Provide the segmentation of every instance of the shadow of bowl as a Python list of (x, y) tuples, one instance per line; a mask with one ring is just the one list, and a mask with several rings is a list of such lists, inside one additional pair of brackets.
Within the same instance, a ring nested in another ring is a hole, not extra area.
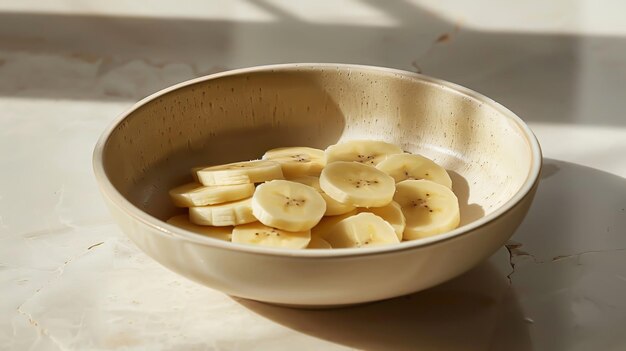
[(291, 329), (339, 344), (358, 349), (375, 350), (495, 350), (505, 346), (507, 350), (532, 350), (529, 332), (521, 310), (507, 280), (491, 262), (485, 262), (462, 276), (434, 288), (406, 296), (369, 304), (337, 309), (296, 309), (257, 302), (233, 297), (238, 303), (256, 313)]

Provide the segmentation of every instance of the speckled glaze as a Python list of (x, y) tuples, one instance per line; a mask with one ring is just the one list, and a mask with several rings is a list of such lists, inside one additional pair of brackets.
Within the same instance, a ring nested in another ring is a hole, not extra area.
[[(289, 64), (230, 71), (185, 82), (146, 98), (120, 117), (102, 136), (94, 151), (94, 167), (97, 180), (114, 217), (124, 231), (146, 253), (168, 268), (200, 283), (235, 296), (273, 303), (304, 306), (328, 306), (361, 303), (399, 296), (431, 287), (467, 271), (503, 245), (523, 219), (536, 191), (541, 164), (541, 151), (536, 139), (526, 125), (510, 111), (484, 96), (447, 82), (413, 73), (369, 66), (326, 64)], [(259, 158), (268, 148), (301, 145), (321, 148), (347, 139), (381, 139), (401, 145), (404, 150), (429, 156), (449, 170), (461, 207), (461, 227), (440, 236), (371, 249), (311, 250), (285, 250), (255, 247), (223, 242), (170, 226), (163, 221), (178, 211), (170, 203), (166, 190), (191, 179), (189, 169), (194, 166), (215, 164)]]

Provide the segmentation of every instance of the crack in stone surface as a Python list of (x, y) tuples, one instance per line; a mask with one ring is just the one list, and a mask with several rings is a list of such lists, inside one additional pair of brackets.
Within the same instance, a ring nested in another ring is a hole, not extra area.
[(507, 275), (507, 279), (510, 285), (512, 285), (512, 276), (515, 272), (516, 263), (514, 262), (514, 258), (523, 256), (530, 257), (535, 263), (539, 263), (535, 256), (521, 249), (524, 244), (516, 242), (510, 240), (505, 246), (509, 254), (509, 264), (511, 268), (511, 272)]
[(34, 293), (25, 299), (16, 309), (18, 313), (28, 318), (29, 324), (36, 328), (40, 335), (44, 335), (50, 339), (60, 350), (68, 350), (62, 344), (51, 335), (48, 330), (42, 327), (32, 315), (23, 309), (23, 306), (33, 299), (43, 290), (60, 279), (64, 272), (66, 267), (73, 262), (78, 259), (89, 253), (93, 247), (95, 247), (104, 244), (104, 242), (100, 242), (89, 247), (84, 251), (77, 255), (67, 260), (60, 266), (53, 270), (59, 272), (55, 276), (51, 278), (34, 292)]
[(94, 244), (88, 247), (87, 250), (91, 250), (91, 249), (101, 245), (105, 243), (104, 242), (100, 242), (95, 244)]
[(37, 330), (38, 334), (46, 337), (60, 350), (64, 351), (69, 349), (63, 346), (61, 342), (51, 335), (48, 330), (40, 326), (39, 322), (37, 322), (31, 314), (25, 311), (21, 308), (23, 304), (17, 308), (17, 312), (27, 318), (30, 325)]
[[(567, 255), (562, 255), (554, 256), (551, 260), (551, 262), (555, 262), (561, 260), (575, 257), (579, 257), (583, 255), (597, 253), (604, 253), (617, 252), (626, 251), (626, 248), (616, 248), (618, 249), (597, 250), (593, 250), (585, 251), (578, 253)], [(545, 262), (540, 262), (543, 263)]]
[(549, 260), (540, 260), (530, 253), (520, 249), (524, 245), (518, 242), (510, 241), (504, 245), (509, 254), (509, 263), (511, 270), (507, 277), (509, 284), (512, 285), (512, 277), (516, 270), (515, 258), (520, 257), (527, 257), (531, 259), (534, 264), (542, 264), (555, 262), (570, 258), (579, 257), (583, 255), (597, 253), (605, 253), (626, 251), (626, 248), (622, 248), (601, 250), (590, 250), (572, 254), (564, 255), (558, 255)]
[(461, 29), (460, 23), (458, 23), (453, 26), (452, 30), (445, 32), (441, 34), (415, 59), (410, 63), (415, 69), (415, 73), (424, 73), (419, 63), (421, 61), (427, 57), (439, 44), (450, 42), (458, 33)]
[(32, 295), (27, 298), (18, 306), (17, 310), (20, 311), (23, 306), (31, 300), (42, 290), (56, 281), (61, 277), (64, 272), (65, 267), (74, 261), (74, 260), (79, 258), (89, 251), (86, 251), (76, 256), (65, 261), (64, 263), (52, 271), (58, 272), (58, 274), (51, 278), (35, 291)]

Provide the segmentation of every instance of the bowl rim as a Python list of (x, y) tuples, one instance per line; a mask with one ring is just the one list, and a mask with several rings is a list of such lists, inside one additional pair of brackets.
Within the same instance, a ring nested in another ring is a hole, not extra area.
[[(274, 256), (313, 258), (330, 257), (334, 258), (386, 254), (425, 247), (470, 234), (477, 229), (494, 221), (512, 209), (528, 195), (539, 181), (542, 165), (542, 153), (540, 145), (535, 135), (526, 123), (512, 111), (490, 98), (463, 86), (419, 73), (384, 67), (356, 64), (334, 63), (287, 63), (279, 64), (256, 66), (225, 71), (196, 78), (176, 84), (156, 92), (142, 99), (115, 118), (103, 132), (97, 142), (93, 152), (92, 164), (94, 173), (101, 192), (113, 205), (140, 222), (154, 229), (158, 234), (211, 247), (249, 253)], [(104, 168), (103, 156), (106, 145), (111, 135), (122, 121), (143, 105), (175, 90), (209, 80), (224, 77), (259, 72), (317, 70), (321, 69), (338, 70), (354, 69), (375, 71), (418, 80), (452, 90), (457, 93), (490, 106), (514, 123), (522, 131), (531, 151), (531, 163), (528, 175), (521, 187), (513, 196), (491, 213), (470, 223), (443, 234), (395, 244), (369, 248), (317, 249), (296, 250), (248, 245), (230, 242), (208, 237), (171, 225), (152, 216), (135, 206), (118, 191), (110, 181)]]

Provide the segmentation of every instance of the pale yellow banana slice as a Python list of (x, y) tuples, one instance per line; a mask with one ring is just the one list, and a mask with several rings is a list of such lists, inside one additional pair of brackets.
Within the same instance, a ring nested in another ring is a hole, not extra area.
[(394, 178), (396, 182), (414, 179), (427, 179), (443, 185), (449, 188), (452, 188), (452, 182), (450, 177), (445, 169), (429, 159), (420, 155), (403, 153), (405, 154), (399, 154), (391, 155), (386, 159), (380, 162), (376, 167)]
[(369, 212), (374, 214), (382, 218), (389, 223), (393, 227), (400, 242), (403, 238), (403, 233), (405, 229), (406, 223), (405, 217), (399, 204), (393, 201), (387, 205), (382, 207), (361, 208), (357, 211), (362, 212)]
[(182, 207), (188, 207), (212, 205), (227, 202), (238, 200), (251, 197), (255, 189), (254, 184), (250, 183), (231, 185), (209, 186), (204, 186), (198, 183), (189, 183), (170, 190), (169, 194), (175, 206)]
[(312, 235), (309, 243), (307, 247), (309, 249), (330, 249), (332, 248), (330, 244), (325, 240), (320, 237), (314, 236)]
[(440, 184), (427, 180), (405, 180), (396, 185), (396, 192), (394, 199), (401, 207), (406, 220), (406, 225), (403, 237), (404, 240), (412, 240), (430, 236), (450, 231), (458, 226), (460, 221), (460, 216), (458, 200), (454, 193), (448, 188)]
[(327, 165), (322, 172), (320, 178), (320, 185), (323, 191), (334, 200), (346, 204), (358, 207), (381, 207), (389, 204), (392, 200), (395, 189), (395, 183), (394, 179), (385, 173), (371, 166), (355, 162), (336, 161)]
[(251, 198), (244, 199), (221, 204), (189, 208), (189, 217), (191, 222), (198, 225), (221, 226), (228, 226), (244, 224), (253, 222), (257, 220), (252, 211), (252, 202)]
[(267, 151), (261, 159), (270, 160), (280, 163), (283, 173), (286, 178), (291, 178), (310, 175), (314, 176), (318, 176), (325, 165), (325, 156), (323, 150), (307, 147), (286, 147), (282, 148), (278, 148)]
[(295, 178), (289, 180), (307, 185), (317, 190), (320, 194), (326, 203), (326, 211), (323, 216), (334, 216), (344, 214), (354, 210), (355, 208), (354, 206), (342, 203), (335, 200), (329, 196), (322, 190), (320, 186), (318, 177), (310, 176), (304, 176)]
[(367, 140), (353, 140), (329, 146), (325, 151), (326, 161), (327, 164), (338, 161), (353, 161), (374, 166), (376, 165), (390, 155), (402, 153), (402, 149), (396, 145), (381, 141)]
[(197, 233), (202, 235), (221, 240), (230, 241), (232, 233), (233, 227), (222, 227), (202, 226), (196, 225), (190, 222), (187, 214), (172, 217), (166, 221), (167, 223), (183, 229)]
[(331, 216), (326, 216), (322, 218), (316, 226), (311, 229), (312, 237), (319, 237), (326, 240), (326, 235), (329, 233), (331, 228), (336, 224), (342, 220), (355, 215), (359, 212), (355, 209), (347, 213), (341, 215)]
[(268, 226), (294, 232), (309, 230), (317, 224), (325, 212), (326, 208), (326, 203), (318, 191), (311, 187), (300, 183), (284, 180), (274, 180), (262, 184), (257, 187), (252, 199), (252, 208), (254, 216), (262, 223)]
[(197, 171), (197, 176), (200, 182), (204, 185), (226, 185), (252, 183), (258, 183), (270, 180), (284, 178), (280, 164), (278, 162), (266, 160), (256, 160), (252, 161), (247, 161), (209, 167), (204, 168)]
[(365, 212), (347, 218), (334, 225), (326, 236), (328, 243), (334, 248), (368, 247), (387, 244), (399, 243), (400, 241), (397, 236), (394, 229), (388, 222), (372, 213)]
[(297, 232), (290, 232), (266, 226), (259, 222), (253, 222), (253, 223), (235, 226), (232, 233), (232, 242), (245, 244), (249, 244), (270, 247), (296, 249), (302, 249), (308, 246), (311, 238), (309, 230)]

